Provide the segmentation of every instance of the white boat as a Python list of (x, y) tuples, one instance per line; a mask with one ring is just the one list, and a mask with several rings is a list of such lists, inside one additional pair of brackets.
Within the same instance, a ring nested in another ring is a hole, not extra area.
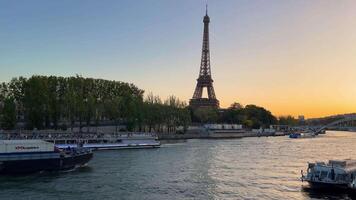
[(307, 181), (311, 187), (318, 188), (343, 188), (345, 189), (351, 187), (352, 182), (356, 182), (354, 178), (356, 174), (356, 160), (347, 159), (345, 160), (331, 160), (327, 163), (323, 162), (308, 163), (307, 175), (304, 175), (302, 170), (302, 174), (301, 181)]
[[(158, 139), (157, 135), (150, 133), (140, 133), (128, 132), (130, 133), (110, 134), (104, 134), (82, 133), (45, 133), (40, 135), (32, 134), (28, 134), (18, 135), (18, 137), (25, 140), (28, 139), (40, 139), (52, 143), (54, 143), (56, 147), (61, 149), (81, 147), (89, 148), (93, 150), (122, 149), (155, 148), (160, 147), (160, 142)], [(5, 136), (2, 136), (7, 139), (12, 139)]]
[(47, 140), (55, 143), (56, 148), (64, 149), (68, 147), (72, 148), (79, 147), (89, 148), (93, 150), (103, 150), (126, 149), (130, 149), (153, 148), (157, 148), (161, 146), (160, 141), (158, 141), (156, 137), (152, 137), (148, 136), (144, 137), (134, 136), (132, 137), (115, 137), (95, 139), (91, 138), (83, 138), (77, 139), (79, 138), (52, 140)]

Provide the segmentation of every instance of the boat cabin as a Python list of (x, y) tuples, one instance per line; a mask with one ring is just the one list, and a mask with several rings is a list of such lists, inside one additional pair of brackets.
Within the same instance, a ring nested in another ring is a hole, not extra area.
[(302, 173), (302, 179), (311, 183), (320, 183), (340, 185), (349, 185), (350, 183), (354, 178), (356, 174), (356, 160), (330, 160), (328, 163), (322, 162), (309, 163), (306, 176), (305, 177)]

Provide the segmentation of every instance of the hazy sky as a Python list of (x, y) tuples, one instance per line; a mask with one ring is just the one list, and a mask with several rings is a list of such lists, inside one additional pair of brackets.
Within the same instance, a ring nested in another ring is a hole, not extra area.
[[(8, 81), (13, 77), (37, 74), (69, 76), (77, 74), (87, 77), (93, 77), (131, 82), (148, 92), (150, 91), (164, 98), (173, 94), (184, 100), (188, 101), (192, 96), (198, 74), (200, 61), (203, 25), (202, 20), (205, 10), (205, 0), (59, 0), (33, 0), (29, 1), (13, 0), (0, 0), (0, 81)], [(226, 107), (235, 101), (245, 104), (257, 104), (267, 108), (277, 115), (303, 115), (311, 117), (343, 113), (356, 112), (356, 0), (209, 0), (211, 60), (215, 91), (222, 107)]]

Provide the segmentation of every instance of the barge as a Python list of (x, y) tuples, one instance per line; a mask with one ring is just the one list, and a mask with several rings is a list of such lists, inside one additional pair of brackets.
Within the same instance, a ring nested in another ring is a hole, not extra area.
[(37, 172), (44, 171), (54, 171), (71, 170), (80, 167), (84, 166), (92, 159), (93, 155), (92, 151), (90, 149), (82, 148), (68, 148), (64, 150), (60, 150), (52, 143), (41, 140), (0, 140), (0, 174), (24, 174)]

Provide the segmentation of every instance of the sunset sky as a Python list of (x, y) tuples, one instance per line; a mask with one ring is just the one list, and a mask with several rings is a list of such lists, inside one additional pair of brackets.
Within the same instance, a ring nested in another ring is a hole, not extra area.
[[(29, 77), (34, 74), (69, 76), (78, 74), (82, 76), (124, 81), (133, 83), (147, 92), (152, 92), (164, 98), (172, 94), (187, 102), (192, 96), (199, 70), (203, 27), (202, 19), (205, 12), (205, 0), (74, 0), (62, 0), (58, 1), (40, 0), (23, 1), (17, 0), (0, 0), (0, 81), (9, 81), (12, 77), (23, 76)], [(227, 107), (235, 101), (244, 104), (255, 104), (268, 108), (274, 115), (304, 115), (308, 118), (335, 114), (356, 112), (356, 0), (209, 0), (211, 62), (215, 91), (222, 107)]]

